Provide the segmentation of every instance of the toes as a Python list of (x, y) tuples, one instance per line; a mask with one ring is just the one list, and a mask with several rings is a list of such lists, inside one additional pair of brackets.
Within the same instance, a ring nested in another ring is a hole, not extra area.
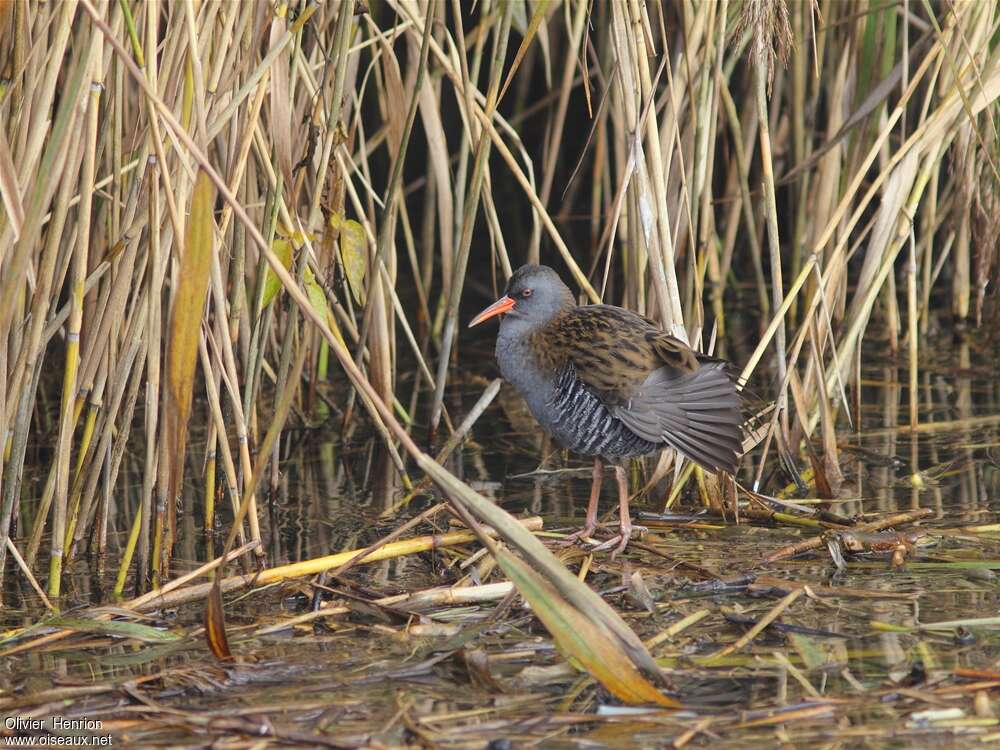
[(567, 536), (558, 542), (558, 546), (572, 546), (578, 543), (584, 543), (587, 539), (591, 539), (596, 529), (584, 528)]
[(611, 556), (613, 561), (617, 556), (619, 554), (624, 551), (630, 539), (630, 535), (625, 535), (623, 534), (620, 541), (614, 550), (612, 551)]
[(590, 549), (591, 553), (604, 551), (616, 546), (616, 545), (621, 546), (620, 539), (621, 541), (621, 535), (617, 535), (595, 546)]
[(588, 539), (592, 539), (600, 525), (587, 525), (577, 531), (568, 535), (558, 542), (562, 546), (570, 546), (579, 542), (584, 544)]
[(593, 539), (593, 535), (601, 525), (594, 527), (585, 527), (556, 542), (556, 546), (567, 547), (579, 544), (588, 548), (589, 552), (599, 552), (613, 549), (612, 560), (627, 547), (629, 541), (633, 536), (646, 531), (646, 527), (628, 525), (620, 529), (619, 533), (604, 541), (598, 542)]

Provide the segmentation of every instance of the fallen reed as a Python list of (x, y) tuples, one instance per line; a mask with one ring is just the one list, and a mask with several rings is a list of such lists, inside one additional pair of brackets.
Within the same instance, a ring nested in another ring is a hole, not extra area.
[[(32, 573), (56, 599), (65, 570), (83, 555), (141, 592), (170, 579), (182, 497), (199, 497), (198, 526), (212, 560), (220, 527), (267, 565), (258, 492), (275, 482), (287, 430), (339, 422), (346, 442), (361, 429), (378, 436), (407, 492), (413, 471), (431, 460), (410, 438), (435, 441), (449, 453), (471, 426), (447, 409), (449, 388), (475, 365), (463, 359), (462, 316), (522, 262), (548, 261), (574, 280), (582, 299), (611, 301), (642, 311), (682, 338), (740, 361), (758, 391), (777, 402), (763, 446), (744, 465), (756, 478), (774, 447), (792, 468), (810, 466), (809, 441), (822, 446), (814, 462), (829, 481), (840, 476), (836, 430), (856, 420), (859, 349), (874, 320), (888, 331), (888, 345), (909, 355), (910, 430), (918, 432), (919, 343), (933, 321), (984, 320), (998, 276), (998, 10), (992, 2), (853, 4), (839, 0), (722, 0), (716, 3), (425, 1), (191, 3), (69, 0), (0, 5), (0, 431), (0, 579)], [(124, 461), (138, 467), (142, 487), (129, 492), (120, 478)], [(726, 311), (750, 299), (757, 310), (742, 316)], [(45, 477), (28, 483), (24, 468), (38, 466)]]

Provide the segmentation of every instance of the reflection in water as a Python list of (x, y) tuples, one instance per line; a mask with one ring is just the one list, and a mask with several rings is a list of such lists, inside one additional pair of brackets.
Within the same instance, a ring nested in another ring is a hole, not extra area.
[[(995, 350), (971, 338), (921, 365), (917, 402), (920, 428), (909, 431), (909, 386), (905, 357), (886, 356), (870, 347), (857, 396), (862, 406), (856, 428), (838, 433), (844, 481), (831, 509), (842, 516), (930, 507), (935, 515), (922, 527), (939, 531), (935, 546), (917, 552), (902, 572), (891, 572), (885, 559), (856, 559), (840, 574), (822, 552), (759, 568), (757, 583), (722, 590), (696, 571), (707, 569), (728, 580), (749, 572), (767, 552), (813, 534), (788, 527), (732, 526), (698, 515), (693, 522), (651, 523), (644, 542), (653, 552), (631, 549), (623, 562), (596, 557), (588, 578), (646, 639), (683, 617), (708, 609), (701, 623), (678, 637), (661, 642), (655, 653), (668, 669), (682, 673), (687, 701), (708, 712), (787, 704), (814, 694), (860, 696), (891, 684), (906, 686), (953, 667), (986, 667), (1000, 660), (1000, 644), (990, 630), (973, 630), (970, 641), (951, 632), (888, 632), (879, 623), (900, 628), (1000, 612), (995, 569), (1000, 569), (1000, 535), (965, 529), (993, 522), (1000, 510), (1000, 371)], [(572, 707), (565, 696), (574, 679), (537, 670), (560, 662), (548, 640), (519, 602), (418, 610), (371, 606), (372, 599), (491, 575), (483, 559), (468, 567), (459, 552), (441, 550), (357, 568), (328, 585), (353, 613), (269, 636), (254, 636), (257, 628), (307, 611), (309, 587), (299, 584), (227, 599), (228, 627), (240, 664), (224, 668), (209, 658), (198, 637), (166, 644), (127, 645), (109, 638), (95, 647), (34, 652), (9, 659), (7, 683), (24, 694), (57, 688), (63, 681), (113, 684), (156, 676), (145, 690), (149, 699), (166, 706), (187, 706), (195, 699), (202, 715), (235, 716), (273, 706), (276, 725), (301, 730), (303, 722), (339, 737), (374, 734), (381, 743), (404, 744), (410, 736), (398, 714), (464, 717), (463, 711), (501, 711), (498, 695), (459, 655), (473, 648), (486, 654), (490, 678), (504, 687), (503, 718), (524, 719), (523, 738), (559, 748), (561, 728), (531, 721)], [(260, 500), (269, 561), (275, 564), (366, 546), (439, 499), (431, 489), (416, 493), (403, 511), (382, 515), (408, 496), (391, 457), (374, 438), (357, 437), (346, 445), (332, 432), (290, 433), (282, 447), (281, 470), (267, 478)], [(466, 449), (450, 458), (450, 469), (513, 512), (542, 514), (548, 530), (580, 525), (589, 487), (589, 463), (554, 450), (505, 390), (474, 430)], [(809, 583), (813, 596), (800, 598), (783, 622), (804, 630), (765, 633), (725, 668), (704, 669), (702, 660), (742, 632), (738, 616), (761, 617), (788, 582)], [(201, 533), (203, 505), (192, 484), (182, 499), (177, 569), (192, 569), (208, 552)], [(129, 523), (138, 479), (132, 477), (115, 501), (108, 541), (114, 554)], [(96, 603), (108, 595), (82, 555), (69, 594), (75, 601)], [(616, 727), (614, 736), (592, 730), (595, 743), (651, 741), (649, 723)], [(160, 614), (162, 625), (194, 629), (202, 614), (198, 605)], [(122, 694), (111, 688), (88, 699), (86, 711), (116, 715)], [(160, 742), (191, 740), (183, 730), (145, 725), (138, 738)], [(478, 382), (455, 393), (449, 408), (453, 417), (474, 401), (484, 387)], [(439, 628), (459, 626), (451, 637), (423, 638), (408, 634), (415, 624)], [(653, 599), (653, 612), (631, 593), (629, 577), (638, 572)], [(5, 609), (6, 625), (35, 622), (36, 610)], [(809, 690), (773, 659), (777, 650), (794, 660)], [(493, 735), (487, 716), (474, 726), (476, 739), (509, 737), (506, 730)], [(8, 576), (8, 601), (18, 606), (24, 592), (18, 576)], [(776, 494), (791, 479), (774, 469), (765, 489)], [(696, 515), (699, 502), (690, 494), (674, 511)], [(584, 556), (576, 549), (563, 552), (572, 570), (578, 570)], [(661, 491), (635, 502), (659, 510)], [(440, 724), (461, 730), (472, 718)], [(615, 504), (609, 491), (601, 510), (612, 511)], [(858, 720), (879, 721), (860, 706)]]

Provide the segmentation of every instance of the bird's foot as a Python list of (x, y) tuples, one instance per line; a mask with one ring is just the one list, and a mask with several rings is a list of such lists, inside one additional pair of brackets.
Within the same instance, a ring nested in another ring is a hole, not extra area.
[(587, 539), (591, 539), (599, 526), (605, 526), (605, 524), (587, 523), (584, 527), (560, 540), (558, 543), (559, 546), (573, 546), (578, 542), (585, 543)]
[(591, 552), (597, 552), (612, 549), (611, 559), (615, 559), (617, 555), (624, 551), (633, 535), (637, 536), (646, 531), (647, 527), (630, 525), (622, 528), (619, 533), (607, 540), (598, 544), (590, 549)]
[(599, 552), (608, 550), (613, 548), (612, 559), (625, 549), (632, 534), (627, 535), (619, 533), (611, 538), (591, 548), (590, 552)]

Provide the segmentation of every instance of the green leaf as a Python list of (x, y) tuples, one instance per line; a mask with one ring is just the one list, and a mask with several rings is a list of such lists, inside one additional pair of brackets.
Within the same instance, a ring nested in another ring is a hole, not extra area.
[(325, 292), (320, 284), (319, 284), (311, 270), (307, 268), (304, 275), (304, 282), (306, 291), (311, 305), (316, 312), (321, 316), (325, 318), (329, 317), (329, 309), (327, 303)]
[(325, 290), (315, 277), (311, 270), (307, 266), (304, 276), (304, 284), (311, 306), (321, 316), (325, 317), (328, 327), (337, 339), (346, 346), (344, 339), (334, 316), (328, 305)]
[(551, 634), (562, 652), (576, 662), (615, 696), (628, 704), (654, 704), (671, 708), (681, 707), (678, 702), (660, 692), (637, 668), (626, 652), (609, 631), (592, 618), (572, 605), (536, 571), (508, 550), (499, 549), (496, 557), (497, 562), (529, 604), (535, 614)]
[(158, 643), (172, 642), (181, 639), (181, 635), (134, 622), (110, 620), (94, 620), (82, 618), (57, 617), (47, 621), (47, 625), (81, 632), (94, 633), (117, 637), (124, 637), (145, 642)]
[(364, 283), (368, 261), (368, 251), (365, 233), (363, 228), (359, 222), (352, 220), (347, 220), (341, 215), (333, 215), (330, 219), (330, 224), (334, 231), (339, 232), (339, 247), (341, 260), (348, 283), (355, 301), (360, 305), (364, 305), (366, 297)]
[(647, 674), (662, 676), (660, 668), (636, 634), (615, 610), (598, 594), (569, 571), (534, 535), (529, 532), (508, 513), (493, 502), (474, 491), (428, 456), (422, 453), (414, 455), (419, 466), (436, 483), (452, 502), (464, 507), (481, 521), (491, 526), (503, 540), (518, 550), (528, 564), (572, 606), (578, 611), (587, 613), (587, 617), (612, 636), (617, 646), (623, 649), (633, 664)]
[[(282, 285), (276, 274), (269, 266), (266, 272), (262, 307), (267, 307), (282, 289)], [(275, 239), (272, 244), (272, 249), (279, 258), (286, 269), (291, 269), (293, 253), (292, 252), (292, 242), (286, 239)]]
[(827, 664), (829, 660), (828, 655), (821, 647), (816, 640), (803, 634), (795, 633), (789, 633), (789, 640), (792, 646), (802, 659), (807, 670), (817, 669)]

